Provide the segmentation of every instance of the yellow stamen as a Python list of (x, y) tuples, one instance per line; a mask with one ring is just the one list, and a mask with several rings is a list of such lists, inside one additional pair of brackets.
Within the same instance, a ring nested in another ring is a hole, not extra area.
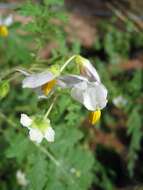
[(54, 79), (50, 81), (42, 86), (42, 90), (45, 95), (48, 95), (49, 93), (55, 85), (56, 84), (56, 80)]
[(0, 27), (0, 36), (5, 37), (7, 37), (9, 33), (8, 30), (8, 28), (6, 26), (2, 25)]
[(95, 111), (94, 111), (89, 114), (89, 121), (93, 126), (96, 122), (97, 123), (101, 116), (101, 111), (99, 110)]

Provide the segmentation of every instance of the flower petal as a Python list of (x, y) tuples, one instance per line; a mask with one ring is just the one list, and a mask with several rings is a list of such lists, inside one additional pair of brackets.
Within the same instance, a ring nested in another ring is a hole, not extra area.
[(91, 63), (89, 62), (91, 61), (87, 60), (86, 61), (83, 66), (83, 76), (86, 76), (90, 79), (88, 80), (100, 82), (100, 78), (98, 73)]
[(85, 90), (87, 87), (87, 82), (82, 82), (78, 84), (73, 87), (71, 91), (71, 95), (73, 98), (74, 99), (79, 102), (83, 104), (84, 100), (84, 94), (83, 94)]
[(33, 128), (30, 128), (29, 135), (31, 140), (36, 142), (39, 143), (41, 142), (43, 138), (43, 134), (37, 129)]
[(13, 18), (12, 14), (10, 15), (6, 18), (4, 19), (3, 24), (6, 26), (10, 26), (13, 22)]
[(96, 83), (98, 82), (92, 84), (90, 83), (89, 82), (88, 87), (84, 93), (84, 101), (83, 103), (85, 107), (89, 110), (93, 111), (98, 109), (102, 109), (106, 106), (107, 102), (107, 91), (105, 87), (100, 83)]
[(107, 102), (107, 91), (105, 87), (100, 83), (97, 82), (93, 83), (84, 81), (84, 82), (78, 84), (73, 87), (71, 91), (71, 96), (76, 100), (84, 105), (88, 110), (95, 111), (97, 109), (102, 109), (106, 106)]
[(21, 114), (20, 122), (24, 127), (28, 127), (32, 124), (32, 120), (29, 116), (25, 114)]
[(24, 79), (22, 84), (23, 88), (36, 88), (54, 79), (56, 77), (50, 72), (42, 72), (44, 73), (32, 74), (29, 76), (28, 76)]
[[(63, 84), (64, 85), (60, 87), (71, 88), (79, 83), (84, 82), (82, 81), (86, 81), (88, 80), (84, 77), (76, 75), (65, 75), (67, 76), (63, 76), (58, 78), (60, 82), (61, 81)], [(60, 83), (59, 84), (60, 86)]]
[(98, 73), (94, 67), (89, 60), (81, 56), (77, 56), (76, 61), (79, 65), (80, 66), (81, 74), (86, 77), (89, 77), (87, 78), (91, 81), (95, 81), (100, 82), (100, 78)]
[(55, 132), (52, 127), (48, 127), (44, 136), (45, 137), (47, 141), (52, 142), (54, 141), (55, 133)]
[(24, 174), (21, 170), (18, 170), (16, 173), (16, 178), (19, 185), (23, 186), (27, 186), (28, 184), (28, 180), (26, 178), (25, 172)]

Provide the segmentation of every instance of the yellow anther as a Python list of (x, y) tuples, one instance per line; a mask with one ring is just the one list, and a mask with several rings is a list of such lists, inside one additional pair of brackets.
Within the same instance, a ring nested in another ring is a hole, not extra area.
[(54, 79), (50, 81), (42, 86), (42, 90), (45, 95), (48, 95), (49, 93), (56, 84), (56, 80)]
[(94, 111), (89, 114), (89, 121), (93, 126), (96, 122), (97, 123), (101, 116), (101, 111), (99, 110), (95, 111)]
[(2, 25), (0, 27), (0, 36), (5, 37), (7, 37), (9, 33), (8, 30), (8, 28), (6, 26)]

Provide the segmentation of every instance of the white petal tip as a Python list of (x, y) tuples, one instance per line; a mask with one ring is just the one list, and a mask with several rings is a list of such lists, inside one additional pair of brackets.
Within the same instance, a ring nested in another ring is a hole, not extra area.
[(42, 142), (43, 138), (43, 136), (41, 132), (37, 129), (33, 129), (31, 128), (29, 132), (29, 136), (30, 140), (36, 142), (38, 144), (40, 144)]
[(20, 121), (20, 122), (24, 127), (28, 127), (32, 124), (32, 120), (29, 116), (25, 114), (21, 114)]
[(22, 186), (27, 186), (28, 185), (28, 181), (27, 181), (25, 173), (24, 173), (20, 170), (19, 169), (16, 173), (16, 175), (17, 183)]
[(6, 26), (10, 26), (13, 22), (13, 15), (11, 13), (4, 21), (4, 23)]
[(55, 131), (51, 128), (53, 127), (48, 127), (47, 131), (45, 135), (46, 140), (49, 142), (54, 142), (55, 138)]

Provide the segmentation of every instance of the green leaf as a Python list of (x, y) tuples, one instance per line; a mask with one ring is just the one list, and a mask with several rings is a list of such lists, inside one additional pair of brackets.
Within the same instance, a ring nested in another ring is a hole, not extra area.
[(64, 0), (59, 0), (61, 1), (57, 0), (44, 0), (45, 5), (64, 5)]
[(131, 92), (132, 92), (136, 94), (141, 90), (142, 86), (142, 70), (137, 70), (135, 73), (133, 78), (129, 84), (130, 93)]
[(7, 96), (8, 92), (9, 92), (10, 88), (9, 82), (6, 80), (4, 80), (0, 82), (0, 99), (2, 99)]
[[(30, 186), (29, 190), (42, 190), (45, 185), (47, 180), (48, 180), (47, 175), (49, 172), (47, 168), (47, 165), (48, 163), (43, 154), (40, 153), (42, 152), (37, 152), (36, 156), (35, 154), (30, 154), (28, 157), (30, 168), (29, 167), (27, 174), (28, 172), (28, 178), (30, 182), (29, 186)], [(52, 176), (52, 173), (51, 174)]]
[(24, 5), (20, 7), (20, 11), (19, 11), (22, 15), (27, 16), (38, 16), (42, 15), (42, 8), (41, 10), (42, 6), (40, 6), (40, 5), (35, 3), (34, 5), (31, 1), (26, 1), (28, 2), (22, 4)]
[(22, 162), (27, 156), (30, 150), (31, 146), (30, 145), (29, 147), (30, 143), (28, 139), (28, 137), (25, 137), (21, 134), (14, 134), (16, 135), (12, 138), (14, 139), (11, 139), (9, 148), (6, 151), (6, 157), (9, 158), (16, 158), (16, 159), (19, 163), (23, 163)]
[(140, 145), (142, 136), (143, 136), (141, 130), (141, 118), (139, 112), (139, 107), (136, 107), (131, 113), (127, 123), (128, 129), (128, 135), (132, 136), (131, 137), (131, 140), (129, 148), (128, 159), (128, 169), (131, 177), (132, 175), (133, 177), (133, 170), (135, 166), (135, 161), (136, 161), (138, 156), (137, 154), (140, 149)]

